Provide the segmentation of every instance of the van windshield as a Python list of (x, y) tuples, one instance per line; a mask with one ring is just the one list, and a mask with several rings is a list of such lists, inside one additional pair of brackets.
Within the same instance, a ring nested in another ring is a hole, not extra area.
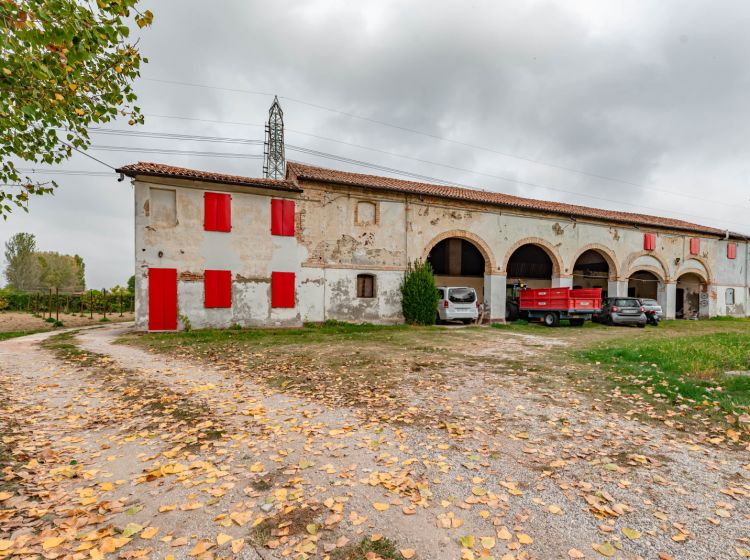
[(614, 304), (615, 306), (622, 307), (640, 307), (640, 304), (637, 300), (633, 299), (617, 299)]
[(474, 289), (470, 288), (453, 288), (449, 290), (449, 300), (454, 303), (473, 303), (476, 299), (476, 294)]

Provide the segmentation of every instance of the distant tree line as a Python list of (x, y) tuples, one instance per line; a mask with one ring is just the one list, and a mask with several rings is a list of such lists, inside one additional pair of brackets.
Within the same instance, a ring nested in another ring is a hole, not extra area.
[(17, 233), (5, 243), (5, 258), (6, 262), (5, 273), (8, 288), (23, 292), (45, 290), (52, 288), (67, 292), (79, 292), (85, 290), (85, 263), (80, 255), (67, 255), (54, 252), (38, 250), (35, 235), (27, 233)]

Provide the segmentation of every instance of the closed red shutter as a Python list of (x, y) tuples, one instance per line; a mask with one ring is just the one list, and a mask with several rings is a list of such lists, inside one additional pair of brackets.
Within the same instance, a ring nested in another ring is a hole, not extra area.
[(231, 307), (231, 271), (223, 270), (206, 270), (204, 273), (204, 306), (207, 308), (227, 308)]
[(290, 272), (272, 272), (271, 286), (272, 296), (272, 308), (295, 308), (295, 274)]
[(645, 233), (644, 236), (644, 250), (650, 251), (655, 250), (656, 246), (656, 235), (652, 233)]
[(271, 231), (272, 235), (283, 235), (283, 200), (277, 199), (272, 199), (271, 202)]
[(292, 200), (285, 200), (283, 206), (283, 235), (290, 236), (295, 236), (295, 202)]
[(728, 259), (736, 259), (736, 249), (737, 247), (735, 243), (729, 243), (727, 246), (727, 255)]
[(204, 195), (204, 231), (215, 231), (217, 226), (217, 201), (213, 193), (206, 192)]
[(207, 231), (214, 231), (227, 232), (231, 231), (231, 196), (228, 194), (220, 193), (206, 192), (204, 195), (204, 229)]
[(168, 330), (177, 330), (177, 269), (149, 268), (149, 330), (155, 331)]
[(700, 239), (696, 238), (691, 238), (690, 241), (690, 254), (693, 255), (698, 255), (700, 252)]

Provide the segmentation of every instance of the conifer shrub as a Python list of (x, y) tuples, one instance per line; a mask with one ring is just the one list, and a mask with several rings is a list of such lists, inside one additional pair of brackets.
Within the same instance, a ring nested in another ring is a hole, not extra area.
[(432, 325), (436, 323), (437, 307), (439, 297), (431, 264), (417, 259), (414, 263), (409, 263), (400, 287), (402, 298), (402, 312), (407, 324)]

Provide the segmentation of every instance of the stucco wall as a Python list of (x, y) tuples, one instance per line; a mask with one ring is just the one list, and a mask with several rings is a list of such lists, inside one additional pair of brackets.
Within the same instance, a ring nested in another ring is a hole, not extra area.
[[(610, 263), (609, 295), (626, 295), (628, 277), (637, 270), (651, 270), (660, 280), (658, 297), (668, 314), (674, 315), (675, 284), (682, 273), (699, 274), (709, 285), (706, 292), (707, 314), (748, 315), (747, 243), (737, 241), (737, 259), (727, 259), (727, 240), (702, 236), (699, 256), (689, 255), (690, 233), (633, 227), (531, 213), (400, 194), (378, 193), (354, 187), (302, 181), (302, 195), (243, 189), (195, 182), (160, 180), (154, 188), (175, 190), (176, 221), (170, 223), (169, 212), (151, 215), (149, 184), (135, 180), (136, 248), (136, 320), (139, 328), (147, 328), (148, 267), (177, 268), (180, 279), (177, 304), (195, 328), (210, 326), (290, 325), (329, 319), (377, 322), (401, 321), (398, 287), (407, 261), (427, 257), (430, 249), (442, 239), (459, 236), (472, 242), (485, 257), (485, 280), (475, 279), (492, 320), (504, 319), (507, 260), (516, 248), (527, 242), (537, 244), (545, 250), (553, 262), (553, 278), (544, 285), (567, 286), (573, 283), (572, 272), (576, 258), (589, 248), (597, 251)], [(232, 232), (203, 232), (203, 191), (213, 186), (232, 193)], [(233, 305), (231, 309), (203, 309), (203, 269), (230, 269), (233, 274)], [(282, 237), (270, 235), (270, 198), (284, 196), (296, 199), (296, 237)], [(296, 273), (296, 307), (292, 309), (270, 309), (270, 277), (273, 270)], [(356, 277), (360, 272), (376, 275), (376, 298), (356, 298)], [(656, 233), (656, 251), (643, 251), (643, 233)], [(727, 287), (735, 288), (735, 305), (727, 305), (725, 297)]]

